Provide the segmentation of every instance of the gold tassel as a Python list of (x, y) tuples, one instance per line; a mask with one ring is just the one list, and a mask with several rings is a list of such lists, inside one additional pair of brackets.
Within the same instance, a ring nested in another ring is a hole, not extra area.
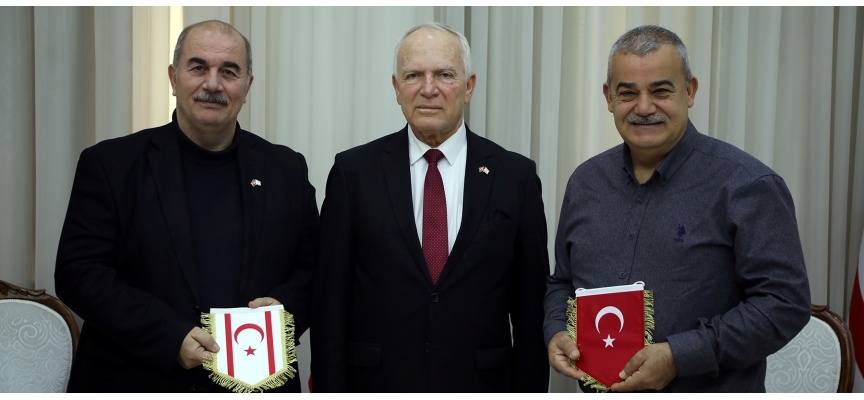
[[(208, 313), (201, 313), (201, 319), (202, 329), (206, 332), (213, 336), (214, 340), (216, 339), (216, 333), (213, 325), (213, 321), (215, 317), (214, 314)], [(210, 357), (204, 360), (203, 364), (203, 368), (206, 370), (213, 371), (216, 367), (216, 353), (210, 353)]]
[[(297, 371), (291, 364), (297, 362), (296, 353), (296, 347), (294, 338), (295, 332), (295, 327), (293, 315), (283, 309), (280, 313), (280, 319), (283, 330), (283, 345), (285, 350), (283, 354), (283, 369), (253, 385), (243, 382), (216, 370), (216, 353), (211, 353), (211, 357), (203, 363), (204, 370), (213, 371), (209, 376), (216, 384), (237, 393), (261, 392), (282, 386), (295, 377)], [(214, 315), (202, 313), (202, 328), (216, 338), (212, 322)]]
[[(577, 341), (577, 319), (576, 300), (570, 297), (567, 302), (568, 302), (568, 307), (566, 311), (567, 323), (567, 330), (570, 337), (575, 344)], [(575, 365), (573, 361), (568, 359), (571, 366), (575, 368)]]
[(654, 343), (653, 336), (655, 327), (654, 312), (654, 299), (652, 290), (643, 290), (644, 323), (645, 331), (645, 347)]

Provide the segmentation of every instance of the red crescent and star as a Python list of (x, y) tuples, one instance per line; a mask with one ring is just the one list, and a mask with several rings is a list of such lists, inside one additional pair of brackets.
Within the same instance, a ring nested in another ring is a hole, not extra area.
[[(252, 329), (258, 332), (261, 336), (261, 342), (263, 342), (264, 337), (264, 333), (263, 329), (259, 326), (251, 323), (247, 323), (240, 326), (235, 330), (234, 335), (234, 339), (239, 345), (238, 337), (241, 332), (247, 329)], [(253, 349), (250, 345), (245, 351), (247, 356), (252, 355), (254, 356), (257, 349)]]

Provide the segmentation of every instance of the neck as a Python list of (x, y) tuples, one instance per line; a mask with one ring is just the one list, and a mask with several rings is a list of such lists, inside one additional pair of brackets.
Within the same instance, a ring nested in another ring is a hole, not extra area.
[(181, 130), (192, 142), (205, 149), (211, 151), (220, 151), (226, 149), (232, 143), (235, 132), (236, 122), (232, 122), (229, 126), (223, 127), (206, 127), (197, 129), (187, 122), (178, 117), (178, 124)]
[(655, 170), (663, 161), (669, 153), (669, 151), (664, 152), (636, 151), (631, 147), (631, 158), (635, 177), (640, 184), (644, 184), (652, 175)]

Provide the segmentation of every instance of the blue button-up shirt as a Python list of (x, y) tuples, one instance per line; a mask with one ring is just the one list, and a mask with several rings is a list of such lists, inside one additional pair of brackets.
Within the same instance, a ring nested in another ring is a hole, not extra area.
[(554, 334), (565, 329), (565, 309), (576, 288), (595, 288), (644, 281), (647, 289), (653, 290), (655, 303), (654, 342), (669, 342), (679, 376), (665, 388), (672, 391), (764, 391), (765, 358), (785, 345), (809, 320), (810, 299), (808, 282), (791, 195), (782, 178), (760, 161), (731, 145), (699, 133), (689, 122), (685, 134), (649, 179), (641, 186), (634, 176), (629, 148), (624, 143), (586, 161), (573, 172), (565, 192), (556, 240), (556, 268), (547, 283), (545, 333), (547, 344)]

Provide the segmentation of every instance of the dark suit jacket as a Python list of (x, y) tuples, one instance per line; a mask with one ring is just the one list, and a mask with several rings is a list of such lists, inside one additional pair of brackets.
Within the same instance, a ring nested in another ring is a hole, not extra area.
[[(327, 182), (326, 197), (322, 210), (320, 256), (315, 279), (312, 336), (312, 373), (315, 391), (421, 392), (426, 391), (462, 392), (547, 391), (549, 367), (542, 332), (545, 279), (549, 272), (546, 226), (539, 182), (534, 162), (467, 131), (467, 156), (462, 223), (450, 256), (436, 284), (432, 284), (415, 226), (409, 171), (407, 128), (337, 155)], [(484, 165), (490, 173), (477, 172)]]
[[(184, 371), (175, 361), (184, 338), (194, 326), (200, 326), (200, 312), (198, 305), (198, 280), (176, 122), (164, 126), (145, 130), (125, 137), (103, 141), (83, 151), (78, 162), (68, 209), (59, 245), (55, 275), (57, 295), (85, 320), (70, 380), (69, 391), (186, 391), (206, 373), (199, 367)], [(256, 297), (269, 296), (283, 302), (285, 309), (294, 314), (298, 339), (308, 326), (311, 282), (317, 249), (318, 213), (314, 190), (308, 180), (305, 157), (284, 146), (275, 145), (237, 127), (238, 162), (244, 208), (244, 253), (239, 290), (243, 308)], [(299, 378), (295, 378), (283, 388), (299, 391)], [(251, 186), (252, 178), (262, 181), (260, 186)]]

